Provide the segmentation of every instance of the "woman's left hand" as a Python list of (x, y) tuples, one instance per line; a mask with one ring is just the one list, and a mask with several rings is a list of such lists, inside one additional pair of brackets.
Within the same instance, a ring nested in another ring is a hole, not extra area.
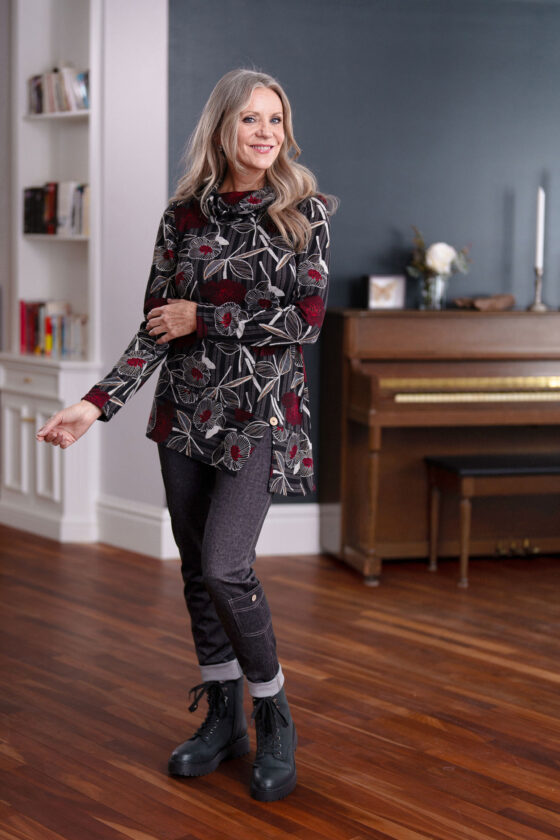
[(167, 299), (167, 305), (154, 308), (148, 313), (147, 326), (148, 333), (152, 336), (158, 336), (155, 344), (164, 344), (174, 339), (188, 334), (196, 330), (196, 314), (197, 304), (192, 301), (181, 299)]

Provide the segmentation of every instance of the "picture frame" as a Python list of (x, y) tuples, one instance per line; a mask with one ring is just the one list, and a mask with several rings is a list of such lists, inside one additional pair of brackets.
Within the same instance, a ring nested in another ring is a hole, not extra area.
[(404, 309), (405, 303), (406, 281), (405, 275), (368, 275), (368, 309)]

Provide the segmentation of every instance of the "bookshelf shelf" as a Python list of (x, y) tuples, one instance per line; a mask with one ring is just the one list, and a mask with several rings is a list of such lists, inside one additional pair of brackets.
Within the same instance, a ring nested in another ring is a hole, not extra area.
[(32, 122), (37, 121), (41, 122), (55, 120), (53, 121), (64, 120), (85, 120), (89, 119), (90, 109), (85, 109), (80, 111), (64, 111), (36, 114), (26, 114), (23, 116), (23, 120)]
[(62, 242), (60, 241), (69, 242), (88, 242), (91, 238), (87, 235), (75, 235), (67, 236), (69, 235), (51, 234), (29, 233), (22, 234), (25, 239), (31, 239), (43, 241), (55, 241)]

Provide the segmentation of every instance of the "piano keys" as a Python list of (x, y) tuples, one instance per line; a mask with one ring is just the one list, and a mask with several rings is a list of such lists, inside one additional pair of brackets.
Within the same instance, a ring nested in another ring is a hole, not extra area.
[[(428, 514), (427, 477), (423, 459), (427, 455), (478, 453), (560, 451), (560, 312), (384, 311), (329, 309), (321, 336), (321, 387), (319, 481), (322, 548), (355, 567), (372, 586), (379, 582), (383, 561), (428, 557)], [(560, 551), (559, 498), (541, 496), (478, 500), (471, 543), (471, 556)], [(442, 508), (440, 555), (457, 557), (459, 550), (459, 524), (452, 504)]]

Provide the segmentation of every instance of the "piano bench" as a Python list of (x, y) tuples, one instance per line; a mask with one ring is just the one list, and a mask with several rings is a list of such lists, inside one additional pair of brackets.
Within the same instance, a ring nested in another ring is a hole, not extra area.
[(429, 491), (429, 569), (434, 572), (437, 568), (437, 557), (440, 499), (442, 492), (452, 493), (460, 498), (460, 578), (458, 583), (460, 587), (468, 587), (468, 570), (472, 499), (477, 497), (544, 494), (560, 494), (560, 453), (536, 453), (532, 454), (497, 454), (475, 455), (433, 456), (423, 458), (428, 468)]

